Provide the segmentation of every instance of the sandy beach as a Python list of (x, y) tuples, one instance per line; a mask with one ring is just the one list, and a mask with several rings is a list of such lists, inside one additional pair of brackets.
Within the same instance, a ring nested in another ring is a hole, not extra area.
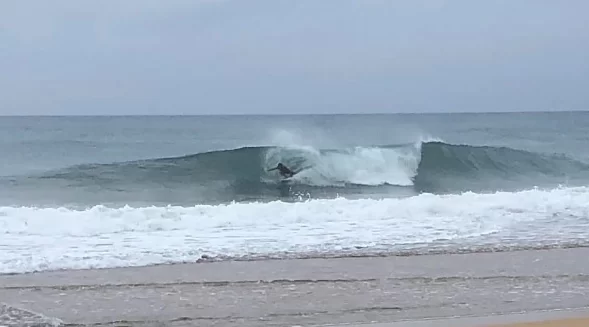
[[(144, 267), (50, 272), (0, 276), (0, 301), (12, 307), (33, 311), (69, 324), (148, 326), (299, 326), (351, 324), (382, 324), (386, 326), (443, 326), (451, 320), (451, 326), (470, 326), (547, 320), (573, 317), (562, 309), (589, 307), (589, 261), (580, 259), (589, 257), (589, 248), (552, 250), (404, 257), (347, 258), (181, 264)], [(0, 325), (18, 321), (19, 313), (13, 312), (12, 317), (5, 313)], [(574, 321), (539, 326), (581, 326), (583, 321)]]
[(589, 318), (579, 318), (577, 319), (571, 319), (555, 320), (536, 322), (516, 324), (505, 325), (497, 326), (498, 327), (584, 327), (589, 326)]

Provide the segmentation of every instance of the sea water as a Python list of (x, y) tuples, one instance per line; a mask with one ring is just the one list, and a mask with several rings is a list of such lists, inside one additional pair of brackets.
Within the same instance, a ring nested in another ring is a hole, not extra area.
[[(274, 258), (412, 254), (518, 250), (526, 248), (573, 247), (589, 245), (589, 113), (579, 112), (543, 113), (363, 115), (265, 116), (0, 117), (0, 274), (62, 269), (119, 267), (207, 260), (260, 260)], [(285, 182), (276, 171), (267, 171), (281, 162), (299, 174)]]

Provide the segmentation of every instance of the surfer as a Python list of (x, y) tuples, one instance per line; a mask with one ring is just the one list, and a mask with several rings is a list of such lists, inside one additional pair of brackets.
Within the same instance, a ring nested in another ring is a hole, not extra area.
[(279, 170), (279, 172), (283, 177), (287, 178), (291, 177), (295, 175), (295, 173), (287, 167), (281, 163), (277, 163), (279, 164), (274, 168), (269, 169), (268, 171)]

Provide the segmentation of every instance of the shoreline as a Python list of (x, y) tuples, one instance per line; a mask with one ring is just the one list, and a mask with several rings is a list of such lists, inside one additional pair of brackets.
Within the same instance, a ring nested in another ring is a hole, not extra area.
[[(484, 316), (472, 316), (452, 317), (430, 318), (400, 321), (382, 322), (351, 323), (318, 325), (307, 325), (311, 327), (329, 326), (336, 327), (451, 327), (582, 327), (589, 326), (589, 307), (582, 308), (516, 313), (508, 313)], [(46, 316), (36, 312), (10, 306), (0, 301), (0, 326), (24, 326), (49, 327), (59, 327), (67, 324), (60, 319)], [(129, 321), (117, 321), (124, 325), (128, 325)], [(116, 324), (116, 320), (107, 324)]]
[(408, 257), (375, 257), (312, 259), (293, 259), (262, 261), (233, 261), (86, 270), (68, 270), (0, 276), (0, 302), (58, 319), (68, 324), (89, 324), (100, 325), (126, 321), (128, 326), (326, 326), (429, 326), (445, 326), (443, 322), (464, 323), (465, 327), (488, 320), (492, 324), (516, 322), (514, 312), (529, 312), (528, 318), (537, 321), (566, 309), (589, 307), (589, 261), (578, 259), (589, 257), (589, 248), (574, 248), (507, 252), (435, 255)]
[(569, 318), (571, 319), (552, 320), (548, 320), (529, 322), (520, 323), (512, 324), (504, 324), (500, 325), (490, 326), (488, 327), (584, 327), (589, 326), (589, 318)]
[(584, 243), (572, 242), (556, 246), (552, 245), (489, 247), (483, 245), (479, 247), (474, 247), (466, 249), (452, 248), (444, 250), (436, 248), (426, 251), (419, 248), (389, 252), (362, 252), (358, 250), (352, 253), (345, 253), (341, 254), (331, 253), (319, 253), (297, 254), (280, 256), (275, 254), (246, 257), (221, 257), (204, 254), (199, 258), (191, 261), (175, 262), (168, 262), (141, 264), (126, 266), (120, 266), (88, 268), (60, 268), (44, 270), (17, 272), (10, 272), (0, 273), (0, 278), (7, 276), (18, 276), (66, 272), (97, 271), (105, 270), (138, 269), (166, 266), (172, 267), (177, 266), (201, 264), (201, 265), (212, 264), (218, 264), (234, 262), (264, 263), (267, 262), (291, 260), (301, 261), (310, 260), (333, 260), (387, 258), (400, 258), (445, 256), (478, 255), (506, 253), (552, 251), (576, 249), (589, 249), (589, 243)]

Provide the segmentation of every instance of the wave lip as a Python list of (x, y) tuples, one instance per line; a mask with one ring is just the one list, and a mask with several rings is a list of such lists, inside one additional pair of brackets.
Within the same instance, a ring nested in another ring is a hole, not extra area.
[(0, 225), (4, 231), (3, 244), (11, 251), (0, 251), (0, 273), (18, 273), (44, 270), (115, 267), (193, 261), (204, 255), (213, 257), (242, 258), (345, 254), (385, 252), (394, 253), (413, 250), (427, 252), (432, 250), (449, 251), (492, 244), (516, 247), (586, 243), (589, 233), (589, 187), (581, 187), (486, 194), (466, 193), (459, 195), (444, 195), (424, 194), (409, 198), (348, 200), (343, 198), (292, 203), (277, 201), (265, 203), (237, 203), (222, 205), (111, 208), (98, 206), (83, 210), (60, 208), (0, 207)]

